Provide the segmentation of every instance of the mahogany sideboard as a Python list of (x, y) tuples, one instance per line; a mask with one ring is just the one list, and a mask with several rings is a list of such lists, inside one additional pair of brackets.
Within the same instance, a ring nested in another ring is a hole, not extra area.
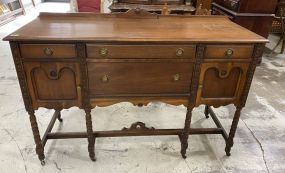
[[(37, 153), (40, 161), (44, 166), (45, 162), (44, 147), (48, 139), (77, 138), (87, 138), (89, 155), (91, 160), (95, 161), (94, 147), (96, 138), (103, 137), (165, 135), (177, 135), (181, 142), (181, 156), (186, 159), (186, 150), (188, 146), (188, 135), (203, 134), (221, 134), (226, 143), (225, 152), (229, 156), (235, 134), (242, 109), (245, 105), (255, 70), (256, 66), (261, 60), (264, 45), (268, 40), (232, 22), (223, 16), (179, 16), (151, 14), (141, 10), (137, 9), (121, 14), (93, 14), (89, 13), (65, 14), (56, 14), (42, 13), (34, 20), (3, 39), (9, 41), (19, 81), (26, 110), (29, 114)], [(93, 131), (91, 116), (91, 109), (97, 106), (105, 106), (125, 101), (141, 106), (153, 101), (159, 101), (175, 105), (185, 105), (187, 109), (185, 121), (185, 126), (180, 129), (161, 129), (149, 128), (142, 122), (136, 122), (129, 127), (121, 130), (107, 131)], [(51, 132), (56, 119), (62, 121), (60, 111), (71, 107), (76, 106), (85, 110), (87, 132)], [(205, 117), (211, 116), (218, 128), (191, 128), (192, 108), (205, 104)], [(236, 109), (229, 134), (225, 130), (211, 108), (228, 105), (234, 104)], [(54, 109), (55, 112), (42, 138), (39, 133), (35, 112), (40, 107)]]

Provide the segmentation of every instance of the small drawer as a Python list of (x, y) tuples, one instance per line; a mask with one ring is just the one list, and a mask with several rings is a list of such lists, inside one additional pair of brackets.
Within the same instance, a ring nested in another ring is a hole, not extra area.
[(253, 56), (252, 55), (254, 47), (253, 45), (208, 45), (206, 49), (205, 56), (205, 58), (218, 59), (228, 59), (226, 58), (235, 59), (249, 59)]
[(76, 57), (76, 54), (75, 45), (71, 44), (21, 44), (20, 47), (21, 52), (21, 56), (24, 58), (67, 58), (72, 58)]
[(196, 47), (195, 45), (105, 45), (87, 44), (87, 57), (92, 58), (145, 58), (143, 59), (152, 58), (158, 58), (156, 59), (163, 58), (193, 58), (195, 57)]

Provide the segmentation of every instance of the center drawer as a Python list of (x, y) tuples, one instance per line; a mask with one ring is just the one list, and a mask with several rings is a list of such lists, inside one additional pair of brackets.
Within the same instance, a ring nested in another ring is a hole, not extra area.
[(87, 44), (87, 57), (90, 58), (144, 58), (142, 59), (151, 58), (158, 58), (156, 59), (163, 58), (193, 58), (195, 57), (196, 47), (195, 45), (108, 45), (100, 44), (102, 45), (96, 44)]
[(94, 95), (111, 95), (113, 96), (123, 94), (127, 95), (128, 94), (185, 94), (190, 93), (190, 84), (192, 73), (193, 67), (193, 63), (189, 62), (151, 62), (153, 63), (145, 62), (118, 62), (107, 63), (101, 62), (89, 62), (88, 65), (89, 87), (91, 96)]

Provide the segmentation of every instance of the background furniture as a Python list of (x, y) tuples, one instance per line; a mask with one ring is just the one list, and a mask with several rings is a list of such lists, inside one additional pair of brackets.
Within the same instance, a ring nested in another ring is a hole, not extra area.
[(108, 8), (113, 12), (125, 12), (131, 9), (134, 9), (139, 8), (145, 10), (149, 12), (154, 12), (160, 14), (166, 3), (167, 5), (168, 10), (170, 10), (170, 13), (175, 14), (194, 14), (195, 12), (195, 7), (193, 7), (191, 1), (188, 2), (188, 3), (183, 0), (170, 0), (172, 1), (164, 0), (114, 0), (110, 7)]
[(76, 0), (77, 2), (78, 12), (91, 12), (100, 13), (100, 11), (101, 1), (99, 0)]
[(240, 25), (262, 36), (267, 38), (271, 28), (271, 25), (275, 11), (277, 3), (277, 0), (213, 0), (212, 7), (212, 14), (217, 15), (224, 15), (228, 16), (231, 20)]
[[(44, 147), (48, 139), (79, 138), (87, 138), (89, 155), (91, 160), (95, 160), (95, 138), (104, 137), (166, 135), (177, 135), (181, 142), (181, 156), (186, 159), (186, 150), (188, 146), (188, 135), (203, 134), (221, 134), (226, 143), (225, 152), (229, 156), (241, 112), (245, 105), (256, 66), (261, 60), (264, 45), (267, 40), (256, 34), (234, 24), (225, 17), (221, 16), (175, 16), (151, 14), (145, 11), (134, 9), (122, 14), (96, 14), (88, 13), (54, 14), (42, 14), (36, 19), (3, 39), (10, 42), (12, 53), (26, 109), (29, 114), (38, 156), (42, 163), (45, 164)], [(97, 106), (106, 106), (125, 101), (141, 106), (153, 101), (160, 101), (175, 105), (185, 105), (187, 109), (184, 127), (177, 129), (156, 129), (152, 127), (147, 127), (143, 122), (135, 122), (129, 128), (125, 127), (121, 130), (103, 131), (93, 131), (91, 109)], [(62, 121), (60, 111), (74, 106), (84, 109), (86, 114), (86, 132), (51, 132), (56, 119)], [(195, 128), (191, 127), (192, 108), (205, 104), (205, 117), (211, 116), (217, 128)], [(236, 109), (229, 134), (225, 130), (211, 108), (223, 106), (234, 103)], [(41, 140), (38, 128), (35, 112), (40, 107), (56, 110)]]
[(284, 53), (285, 45), (285, 27), (284, 23), (285, 15), (285, 2), (279, 2), (277, 8), (277, 13), (275, 13), (279, 16), (275, 16), (273, 21), (272, 28), (273, 33), (279, 33), (280, 35), (279, 41), (278, 41), (276, 45), (272, 50), (270, 54), (271, 54), (276, 50), (278, 46), (282, 43), (282, 45), (281, 49), (280, 54)]
[(203, 10), (203, 5), (201, 4), (197, 7), (196, 8), (195, 15), (211, 15), (211, 10), (204, 8)]
[(197, 1), (193, 1), (194, 6), (195, 4), (196, 10), (200, 5), (201, 3), (202, 5), (202, 9), (204, 9), (211, 10), (212, 4), (212, 0), (195, 0)]
[(15, 19), (16, 16), (20, 15), (25, 14), (25, 11), (21, 0), (1, 0), (0, 3), (0, 26), (14, 19)]

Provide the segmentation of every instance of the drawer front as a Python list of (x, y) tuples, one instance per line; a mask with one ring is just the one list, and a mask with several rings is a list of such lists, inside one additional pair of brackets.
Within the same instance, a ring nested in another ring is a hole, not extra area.
[(254, 45), (208, 45), (206, 49), (205, 56), (205, 58), (218, 59), (224, 58), (225, 59), (229, 59), (227, 58), (234, 59), (249, 59), (251, 58), (253, 53)]
[(88, 63), (89, 86), (91, 95), (109, 95), (113, 96), (123, 94), (123, 95), (132, 94), (185, 94), (190, 93), (190, 82), (192, 74), (193, 67), (193, 63), (188, 62), (186, 63), (177, 62), (141, 63), (129, 62), (127, 63)]
[(75, 45), (71, 44), (21, 44), (20, 47), (21, 52), (21, 56), (24, 58), (72, 58), (76, 57), (76, 52)]
[(193, 58), (195, 57), (196, 47), (195, 45), (105, 45), (87, 44), (87, 56), (90, 58)]

